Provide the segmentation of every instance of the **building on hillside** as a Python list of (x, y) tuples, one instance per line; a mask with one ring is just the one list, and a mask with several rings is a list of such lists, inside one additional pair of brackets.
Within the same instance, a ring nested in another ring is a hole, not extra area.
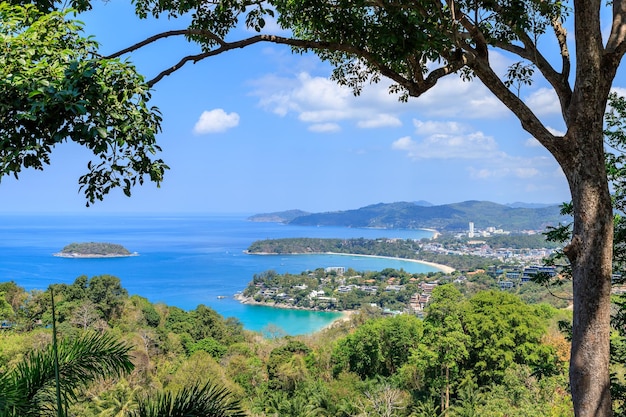
[(328, 273), (334, 272), (338, 275), (342, 276), (345, 272), (345, 267), (327, 267), (326, 269), (325, 267), (325, 272)]

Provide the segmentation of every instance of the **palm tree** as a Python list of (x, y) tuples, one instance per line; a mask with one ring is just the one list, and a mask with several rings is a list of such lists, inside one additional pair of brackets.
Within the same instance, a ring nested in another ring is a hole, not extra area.
[(58, 403), (64, 404), (61, 408), (67, 408), (67, 404), (76, 400), (79, 390), (97, 379), (120, 376), (131, 371), (133, 367), (129, 353), (130, 347), (106, 334), (87, 333), (73, 340), (65, 339), (58, 344), (58, 373), (60, 401), (56, 401), (55, 366), (55, 353), (52, 345), (28, 355), (14, 367), (0, 377), (0, 417), (17, 417), (64, 416), (63, 410), (59, 410)]
[(226, 388), (221, 388), (209, 382), (203, 385), (196, 383), (177, 392), (160, 392), (140, 400), (138, 408), (129, 415), (132, 417), (242, 417), (246, 416), (238, 401), (231, 398), (230, 393)]

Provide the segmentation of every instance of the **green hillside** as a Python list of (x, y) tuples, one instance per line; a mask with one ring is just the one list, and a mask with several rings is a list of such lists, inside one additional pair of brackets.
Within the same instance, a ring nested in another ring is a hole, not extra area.
[(469, 222), (473, 222), (478, 230), (493, 227), (512, 231), (521, 230), (544, 230), (547, 225), (555, 225), (567, 219), (560, 215), (560, 209), (558, 205), (538, 208), (511, 207), (495, 203), (483, 201), (467, 201), (458, 203), (434, 206), (421, 206), (410, 202), (380, 203), (353, 210), (319, 213), (298, 216), (287, 222), (294, 225), (393, 228), (415, 229), (420, 228), (432, 228), (443, 231), (467, 230)]

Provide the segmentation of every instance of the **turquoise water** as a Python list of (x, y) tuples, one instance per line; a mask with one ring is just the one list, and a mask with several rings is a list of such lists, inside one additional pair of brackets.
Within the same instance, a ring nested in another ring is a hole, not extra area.
[[(255, 273), (273, 269), (280, 273), (288, 272), (296, 273), (321, 267), (336, 266), (351, 267), (358, 271), (379, 270), (389, 267), (414, 272), (436, 271), (433, 267), (409, 261), (338, 255), (280, 255), (262, 256), (245, 254), (244, 250), (255, 240), (286, 237), (367, 238), (421, 238), (431, 236), (431, 232), (415, 230), (394, 230), (291, 226), (273, 223), (249, 223), (242, 215), (95, 215), (0, 215), (0, 281), (12, 280), (27, 289), (46, 289), (50, 283), (71, 283), (80, 275), (92, 276), (106, 274), (117, 276), (130, 294), (137, 294), (155, 302), (161, 302), (189, 310), (200, 304), (207, 305), (226, 317), (237, 317), (249, 330), (260, 330), (270, 324), (280, 327), (288, 334), (304, 334), (318, 330), (337, 318), (340, 314), (279, 309), (241, 304), (232, 298), (235, 293), (244, 289)], [(69, 243), (90, 241), (120, 243), (131, 251), (140, 253), (137, 257), (101, 259), (69, 259), (51, 256)]]

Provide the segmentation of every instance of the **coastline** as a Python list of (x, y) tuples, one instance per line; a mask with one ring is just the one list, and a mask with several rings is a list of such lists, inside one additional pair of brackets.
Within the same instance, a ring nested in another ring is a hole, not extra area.
[(324, 254), (334, 255), (349, 256), (366, 257), (386, 259), (394, 260), (407, 261), (426, 265), (431, 266), (440, 270), (445, 273), (451, 273), (455, 271), (455, 269), (449, 266), (426, 261), (418, 260), (414, 259), (394, 257), (373, 255), (357, 254), (336, 253), (332, 252), (328, 252)]
[(124, 254), (110, 254), (106, 255), (94, 254), (67, 253), (58, 252), (60, 253), (54, 253), (53, 256), (57, 257), (77, 259), (86, 258), (90, 259), (103, 258), (117, 258), (130, 257), (139, 256), (139, 254), (135, 252), (136, 253)]
[(326, 252), (293, 253), (279, 253), (257, 252), (250, 252), (245, 249), (244, 253), (251, 255), (271, 256), (282, 255), (330, 255), (350, 256), (361, 257), (365, 257), (385, 259), (404, 261), (407, 261), (421, 264), (431, 266), (440, 270), (440, 271), (448, 274), (456, 271), (455, 268), (445, 265), (432, 262), (414, 259), (385, 256), (361, 254)]
[(429, 228), (422, 228), (419, 230), (423, 230), (428, 231), (433, 233), (433, 236), (429, 239), (433, 240), (438, 238), (438, 237), (442, 234), (435, 229)]
[(293, 310), (317, 312), (339, 313), (341, 315), (325, 326), (314, 332), (315, 333), (328, 329), (345, 322), (349, 322), (354, 314), (358, 314), (358, 310), (319, 310), (278, 303), (271, 303), (259, 302), (250, 297), (245, 297), (242, 293), (238, 293), (233, 296), (233, 298), (243, 304), (249, 305), (253, 305), (289, 310)]

